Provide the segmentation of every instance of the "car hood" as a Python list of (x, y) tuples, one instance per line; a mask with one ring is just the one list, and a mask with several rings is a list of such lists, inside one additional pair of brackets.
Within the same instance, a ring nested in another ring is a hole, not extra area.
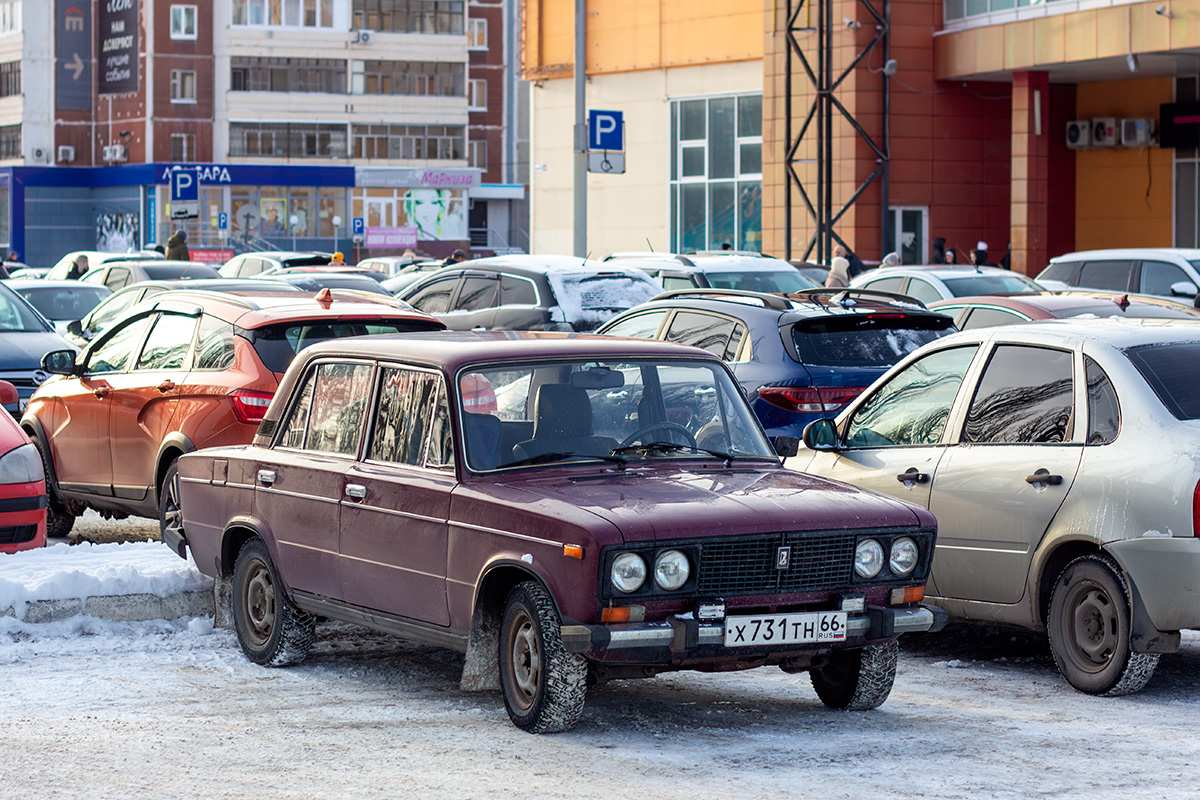
[(556, 476), (524, 480), (510, 488), (529, 495), (528, 503), (547, 513), (554, 513), (554, 507), (582, 509), (609, 522), (619, 530), (624, 542), (699, 538), (773, 531), (804, 531), (933, 526), (933, 517), (922, 509), (891, 497), (784, 469), (739, 468), (698, 470), (630, 468), (624, 472), (584, 473), (575, 478), (555, 469)]
[(50, 332), (9, 332), (0, 334), (0, 370), (36, 370), (40, 368), (42, 358), (46, 353), (57, 350), (75, 350), (68, 342), (56, 333)]

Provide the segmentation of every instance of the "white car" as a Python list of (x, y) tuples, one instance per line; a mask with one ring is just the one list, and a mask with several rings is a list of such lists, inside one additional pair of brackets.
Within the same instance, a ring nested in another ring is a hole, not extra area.
[(604, 258), (605, 265), (635, 268), (647, 273), (666, 290), (686, 290), (694, 288), (730, 289), (774, 293), (790, 293), (818, 287), (816, 283), (789, 262), (752, 252), (736, 251), (708, 251), (683, 255), (667, 253), (614, 253)]
[(938, 519), (939, 533), (928, 595), (954, 618), (1046, 630), (1057, 667), (1072, 686), (1085, 693), (1116, 695), (1137, 691), (1150, 679), (1160, 654), (1178, 650), (1181, 629), (1200, 629), (1200, 395), (1200, 323), (1178, 320), (1098, 319), (1051, 321), (985, 328), (948, 335), (916, 351), (877, 381), (835, 418), (810, 422), (799, 454), (786, 462), (791, 468), (882, 492), (928, 508)]
[(1037, 276), (1038, 282), (1051, 289), (1082, 288), (1099, 289), (1122, 292), (1134, 292), (1189, 302), (1195, 300), (1200, 282), (1200, 249), (1168, 248), (1127, 248), (1074, 252), (1051, 259), (1050, 265)]
[(883, 267), (864, 271), (850, 281), (851, 288), (866, 288), (910, 296), (927, 304), (938, 300), (964, 296), (1035, 292), (1040, 292), (1044, 288), (1026, 276), (996, 267), (950, 266), (934, 266)]

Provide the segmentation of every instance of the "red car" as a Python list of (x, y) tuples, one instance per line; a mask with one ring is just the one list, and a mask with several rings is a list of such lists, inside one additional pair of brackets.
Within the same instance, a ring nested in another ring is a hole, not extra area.
[[(47, 501), (42, 463), (37, 450), (9, 414), (0, 412), (0, 553), (9, 553), (41, 547), (45, 544)], [(0, 380), (0, 405), (7, 405), (17, 402), (17, 390), (10, 382)]]

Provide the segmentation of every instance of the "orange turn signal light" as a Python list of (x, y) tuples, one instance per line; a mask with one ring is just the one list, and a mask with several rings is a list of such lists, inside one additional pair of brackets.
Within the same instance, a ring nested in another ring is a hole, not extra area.
[(622, 623), (630, 621), (631, 613), (631, 609), (627, 606), (621, 607), (606, 607), (601, 610), (601, 623)]
[(914, 586), (910, 587), (893, 589), (890, 596), (890, 601), (892, 605), (897, 605), (917, 602), (922, 601), (925, 595), (925, 586)]
[(564, 556), (582, 560), (584, 557), (584, 546), (568, 544), (564, 544), (563, 551)]

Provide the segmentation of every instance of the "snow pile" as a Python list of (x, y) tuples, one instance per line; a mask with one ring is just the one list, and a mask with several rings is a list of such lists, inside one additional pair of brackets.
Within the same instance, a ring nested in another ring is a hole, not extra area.
[(190, 560), (182, 560), (164, 545), (158, 542), (121, 543), (68, 545), (64, 543), (45, 548), (0, 555), (0, 615), (12, 607), (18, 618), (23, 617), (26, 605), (33, 601), (84, 599), (97, 596), (147, 594), (164, 597), (183, 592), (202, 590), (211, 586), (211, 579), (201, 574)]

